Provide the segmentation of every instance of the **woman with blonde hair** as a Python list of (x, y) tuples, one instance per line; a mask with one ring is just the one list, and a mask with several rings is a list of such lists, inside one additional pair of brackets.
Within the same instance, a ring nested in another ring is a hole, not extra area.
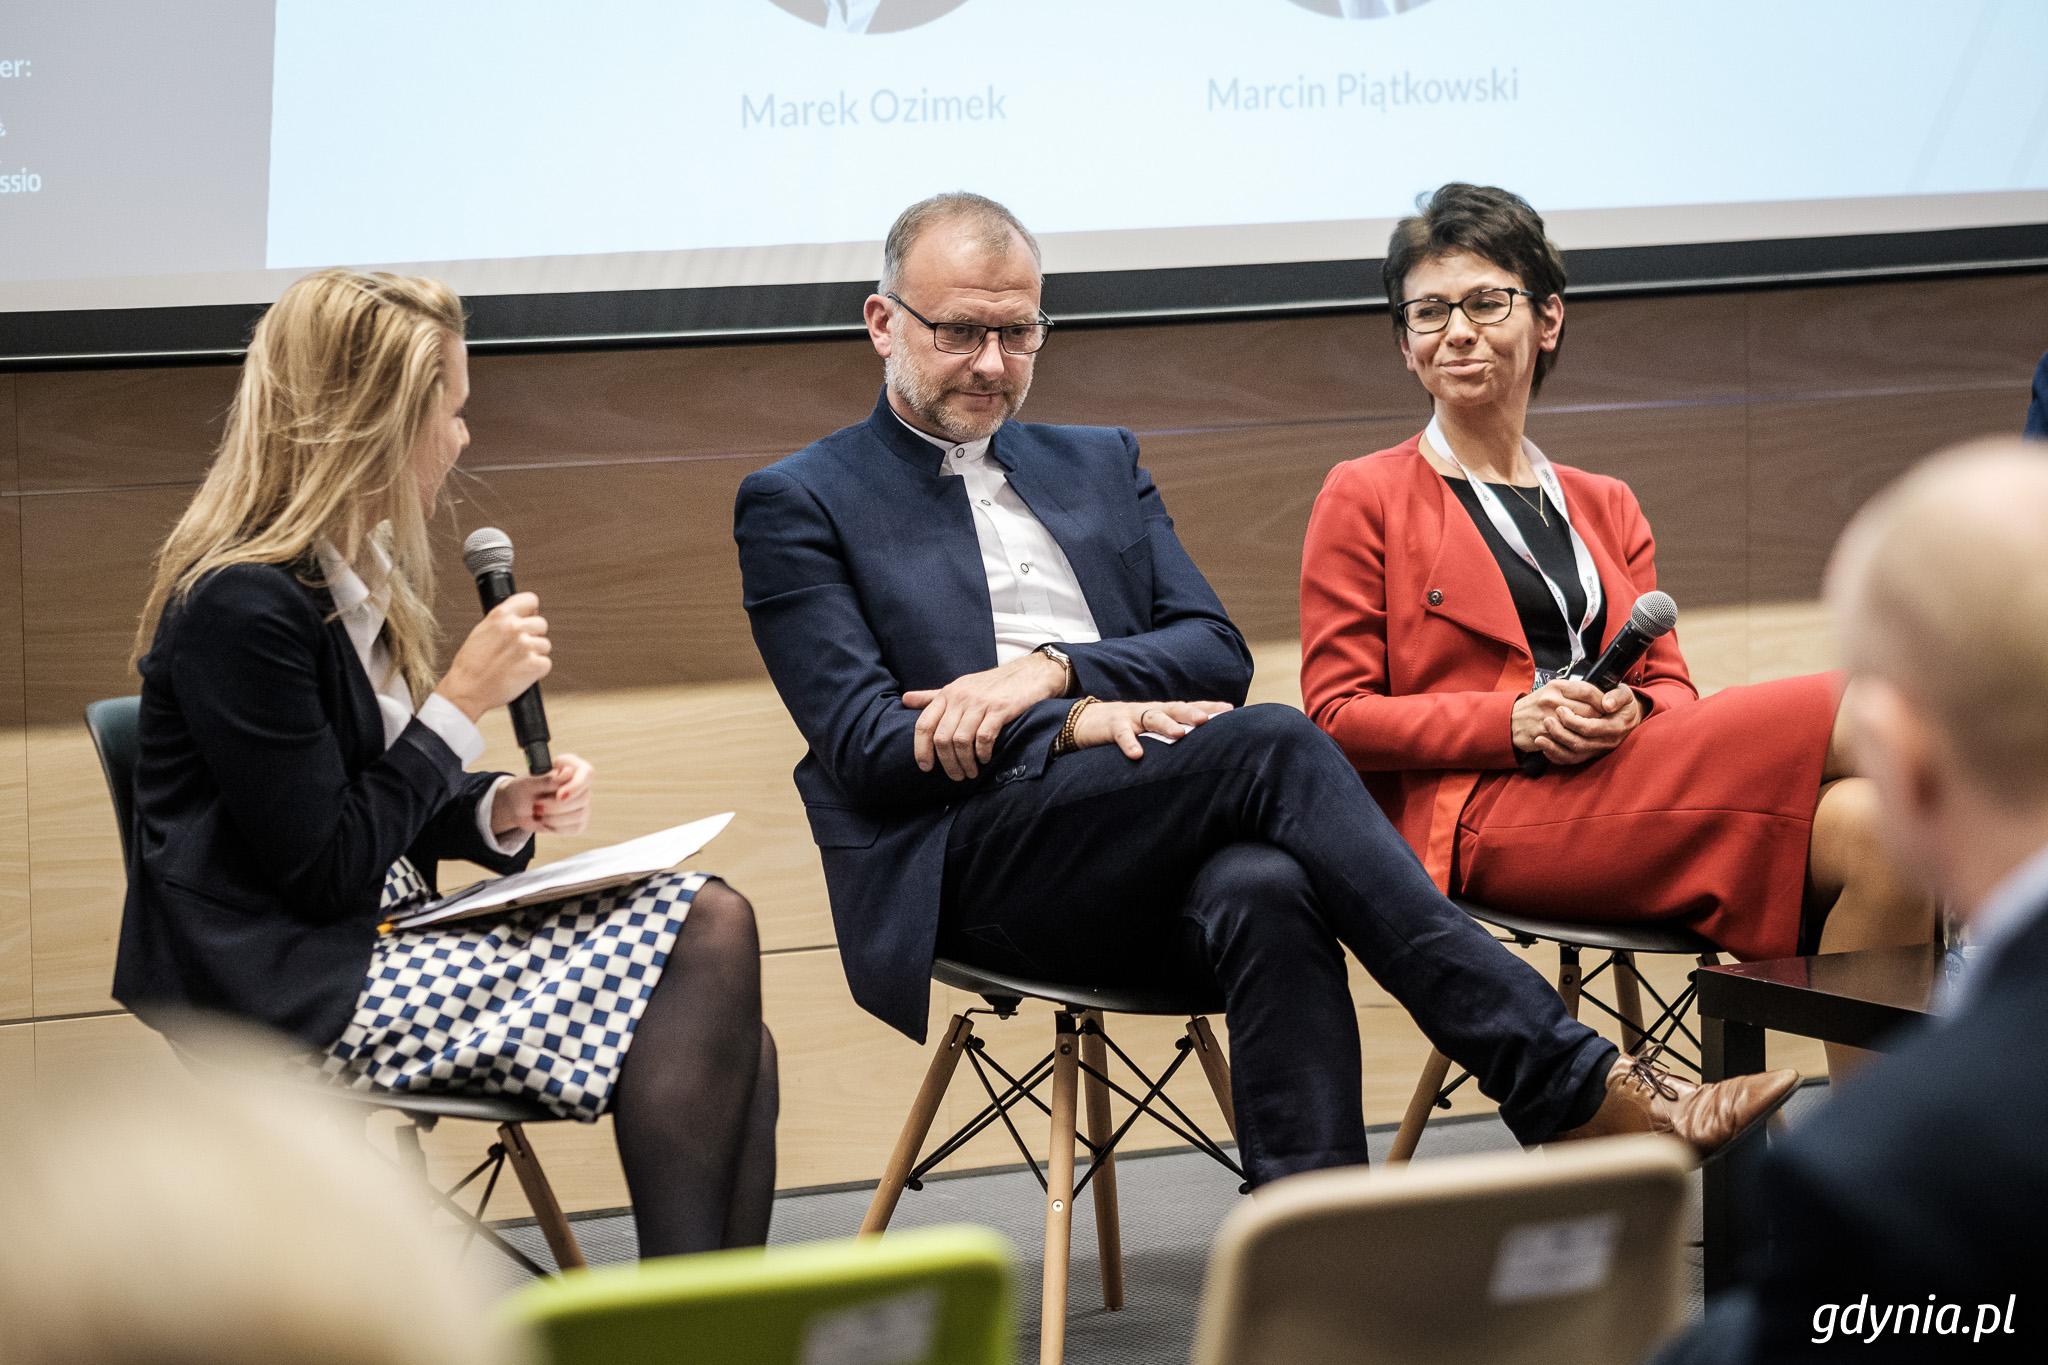
[(468, 439), (463, 413), (469, 390), (461, 300), (435, 281), (329, 269), (294, 283), (258, 323), (216, 461), (160, 552), (138, 639), (142, 697), (130, 868), (113, 994), (149, 1022), (195, 1008), (257, 1021), (304, 1044), (338, 1085), (519, 1095), (581, 1121), (611, 1111), (644, 1256), (764, 1242), (772, 1196), (776, 1060), (760, 1017), (758, 946), (751, 905), (715, 877), (685, 871), (501, 917), (380, 934), (392, 913), (433, 893), (437, 861), (457, 857), (506, 873), (529, 862), (536, 833), (579, 833), (589, 821), (592, 767), (570, 754), (538, 777), (464, 771), (484, 748), (476, 723), (549, 673), (549, 629), (533, 593), (517, 593), (474, 626), (438, 679), (428, 518)]

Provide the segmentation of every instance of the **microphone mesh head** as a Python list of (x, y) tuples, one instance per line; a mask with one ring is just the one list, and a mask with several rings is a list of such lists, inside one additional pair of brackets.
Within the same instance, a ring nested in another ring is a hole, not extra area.
[(1630, 625), (1645, 637), (1656, 638), (1674, 628), (1678, 614), (1675, 602), (1669, 595), (1661, 591), (1653, 591), (1640, 596), (1631, 612)]
[(485, 527), (472, 532), (465, 541), (463, 553), (464, 564), (473, 577), (481, 577), (487, 573), (498, 571), (510, 572), (513, 562), (513, 546), (511, 540), (503, 531), (493, 527)]

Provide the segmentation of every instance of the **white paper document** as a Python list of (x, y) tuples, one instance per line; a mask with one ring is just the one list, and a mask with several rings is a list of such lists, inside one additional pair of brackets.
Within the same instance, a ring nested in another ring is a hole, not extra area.
[(390, 920), (393, 929), (407, 929), (550, 901), (629, 882), (675, 868), (701, 850), (732, 821), (734, 812), (726, 812), (606, 847), (587, 851), (512, 875), (481, 881)]

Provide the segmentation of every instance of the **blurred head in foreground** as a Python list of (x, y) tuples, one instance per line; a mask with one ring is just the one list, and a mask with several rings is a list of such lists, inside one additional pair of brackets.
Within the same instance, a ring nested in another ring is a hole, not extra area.
[(1899, 859), (1965, 918), (2006, 875), (2048, 844), (2048, 460), (2018, 440), (1988, 440), (1945, 451), (1921, 463), (1867, 504), (1846, 530), (1829, 570), (1827, 593), (1853, 683), (1847, 694), (1859, 767), (1876, 781), (1886, 834)]
[(235, 1365), (287, 1361), (302, 1365), (502, 1365), (524, 1359), (522, 1348), (493, 1329), (483, 1291), (455, 1261), (456, 1239), (430, 1233), (422, 1204), (364, 1144), (357, 1124), (289, 1085), (249, 1077), (235, 1083), (172, 1074), (113, 1093), (55, 1095), (0, 1164), (0, 1202), (6, 1231), (0, 1250), (0, 1365)]

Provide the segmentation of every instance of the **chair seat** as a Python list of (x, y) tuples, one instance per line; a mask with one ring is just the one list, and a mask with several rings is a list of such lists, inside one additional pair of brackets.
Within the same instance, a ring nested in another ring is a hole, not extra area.
[[(358, 1090), (339, 1086), (310, 1071), (294, 1076), (279, 1068), (268, 1074), (243, 1076), (242, 1083), (280, 1085), (294, 1091), (309, 1091), (321, 1097), (371, 1110), (390, 1110), (430, 1122), (443, 1118), (474, 1120), (495, 1124), (551, 1122), (561, 1116), (529, 1099), (502, 1095), (414, 1094), (383, 1089)], [(165, 1041), (187, 1070), (199, 1075), (234, 1075), (251, 1060), (245, 1053), (226, 1061), (182, 1037), (165, 1034)]]
[(947, 958), (935, 959), (931, 975), (943, 984), (989, 998), (1029, 998), (1046, 1000), (1072, 1009), (1139, 1015), (1202, 1015), (1223, 1013), (1224, 1007), (1220, 992), (1215, 986), (1084, 984), (1049, 981), (994, 971)]
[(495, 1124), (552, 1122), (560, 1118), (557, 1114), (530, 1100), (507, 1096), (432, 1094), (408, 1094), (383, 1090), (361, 1091), (326, 1086), (322, 1092), (340, 1101), (357, 1104), (367, 1108), (391, 1110), (416, 1118), (475, 1120)]
[(1615, 952), (1698, 955), (1718, 951), (1717, 944), (1686, 928), (1662, 923), (1596, 923), (1548, 920), (1509, 913), (1470, 901), (1456, 900), (1456, 904), (1472, 918), (1521, 938), (1543, 940)]

